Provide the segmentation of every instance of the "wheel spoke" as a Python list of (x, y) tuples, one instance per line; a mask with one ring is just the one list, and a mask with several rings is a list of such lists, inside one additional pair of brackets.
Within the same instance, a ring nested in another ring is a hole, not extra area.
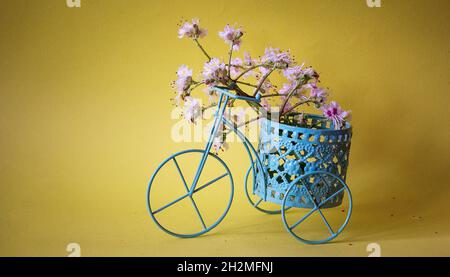
[(293, 230), (295, 228), (305, 220), (318, 209), (316, 208), (314, 208), (305, 215), (298, 221), (289, 228), (291, 230)]
[(189, 194), (186, 194), (169, 203), (160, 208), (153, 212), (151, 213), (156, 214), (165, 209), (180, 201), (189, 196)]
[(342, 188), (338, 190), (338, 191), (334, 193), (329, 197), (323, 201), (318, 205), (319, 208), (327, 202), (333, 198), (337, 195), (341, 193), (345, 188), (345, 187)]
[(192, 196), (189, 191), (187, 184), (177, 161), (174, 156), (173, 160), (179, 173), (182, 180), (185, 188), (188, 193), (187, 195), (188, 195), (195, 210), (199, 218), (203, 228), (206, 229), (207, 229), (206, 225), (198, 208)]
[(189, 196), (193, 205), (194, 209), (195, 209), (198, 216), (204, 229), (208, 229), (207, 228), (204, 221), (196, 204), (192, 196), (191, 195)]
[(301, 181), (304, 186), (305, 186), (306, 190), (311, 202), (312, 202), (322, 218), (328, 229), (331, 233), (331, 235), (335, 235), (335, 234), (333, 230), (328, 222), (320, 209), (317, 204), (309, 190), (303, 181), (302, 179)]
[(175, 157), (173, 157), (173, 160), (176, 166), (178, 172), (186, 189), (187, 191), (188, 193), (189, 191), (189, 189), (186, 182), (181, 170), (177, 161)]
[(261, 203), (263, 199), (262, 198), (256, 202), (255, 203), (253, 206), (256, 207)]
[(331, 234), (331, 235), (335, 235), (335, 233), (332, 228), (328, 222), (320, 209), (318, 207), (318, 211), (323, 220)]
[(216, 182), (228, 175), (228, 173), (226, 173), (214, 179), (199, 187), (194, 190), (194, 194), (195, 193), (199, 191)]

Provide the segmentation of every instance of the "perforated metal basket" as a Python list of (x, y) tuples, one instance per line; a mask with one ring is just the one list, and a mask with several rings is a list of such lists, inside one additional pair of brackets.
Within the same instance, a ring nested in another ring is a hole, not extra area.
[[(332, 123), (321, 116), (308, 114), (299, 122), (295, 114), (280, 123), (266, 119), (262, 119), (258, 150), (265, 172), (257, 169), (257, 175), (252, 192), (267, 201), (282, 204), (285, 197), (286, 191), (293, 182), (298, 182), (289, 195), (286, 204), (288, 206), (304, 208), (313, 208), (314, 204), (308, 194), (308, 189), (313, 196), (313, 199), (319, 202), (324, 200), (333, 195), (340, 187), (338, 179), (325, 175), (319, 177), (297, 178), (303, 175), (316, 172), (330, 172), (345, 182), (349, 158), (349, 153), (352, 133), (352, 129), (349, 123), (341, 130), (335, 130)], [(341, 205), (345, 193), (341, 192), (324, 204), (321, 208), (329, 208)]]

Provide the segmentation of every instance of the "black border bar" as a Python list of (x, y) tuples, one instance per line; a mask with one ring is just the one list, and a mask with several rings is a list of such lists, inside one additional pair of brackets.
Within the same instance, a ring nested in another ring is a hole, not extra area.
[[(283, 273), (296, 273), (301, 274), (309, 272), (314, 273), (340, 273), (357, 272), (367, 274), (379, 273), (406, 272), (425, 273), (429, 274), (438, 271), (450, 273), (450, 258), (367, 258), (296, 258), (288, 257), (284, 258), (276, 257), (272, 258), (264, 257), (202, 257), (194, 258), (190, 257), (154, 258), (65, 258), (0, 258), (0, 275), (9, 276), (1, 273), (11, 272), (18, 273), (23, 272), (36, 273), (40, 272), (45, 273), (75, 274), (96, 273), (105, 273), (110, 272), (115, 274), (126, 275), (133, 270), (140, 270), (148, 273), (177, 274), (183, 275), (191, 273), (197, 275), (226, 274), (234, 274), (239, 273), (248, 274), (269, 275)], [(197, 265), (197, 271), (191, 272), (185, 265)], [(207, 274), (200, 265), (209, 265), (209, 270)], [(271, 263), (272, 269), (270, 273), (268, 267)], [(223, 271), (224, 267), (228, 271)]]

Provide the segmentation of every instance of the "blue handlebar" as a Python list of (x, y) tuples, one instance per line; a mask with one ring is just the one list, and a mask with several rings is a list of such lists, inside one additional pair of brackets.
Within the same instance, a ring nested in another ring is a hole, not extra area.
[(224, 94), (230, 97), (231, 98), (239, 100), (249, 101), (257, 103), (261, 102), (260, 101), (260, 96), (259, 91), (256, 96), (257, 97), (251, 97), (241, 96), (231, 93), (227, 89), (218, 87), (213, 87), (212, 89), (222, 94)]

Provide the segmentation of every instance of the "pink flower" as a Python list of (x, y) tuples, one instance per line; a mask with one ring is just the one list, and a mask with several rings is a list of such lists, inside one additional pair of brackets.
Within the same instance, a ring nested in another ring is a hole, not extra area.
[(341, 129), (344, 125), (345, 120), (349, 120), (351, 111), (343, 111), (338, 103), (337, 103), (333, 101), (329, 104), (326, 104), (322, 106), (322, 110), (325, 117), (326, 117), (332, 121), (335, 129)]
[(291, 91), (292, 87), (292, 83), (284, 83), (282, 88), (279, 91), (280, 94), (287, 94)]
[(284, 69), (288, 67), (293, 61), (290, 55), (289, 51), (283, 52), (279, 52), (281, 51), (277, 48), (275, 48), (269, 47), (265, 49), (265, 53), (263, 57), (261, 59), (262, 63), (266, 64), (269, 68), (273, 66), (278, 69)]
[(249, 53), (248, 52), (244, 52), (244, 62), (246, 66), (254, 66), (257, 62), (257, 60), (256, 59), (252, 59)]
[(199, 19), (196, 18), (191, 20), (193, 21), (191, 22), (186, 21), (180, 28), (178, 32), (178, 37), (181, 38), (186, 37), (194, 39), (202, 38), (202, 37), (206, 36), (207, 32), (207, 30), (199, 27)]
[[(233, 78), (239, 75), (241, 71), (243, 65), (243, 61), (241, 59), (237, 57), (231, 61), (231, 65), (230, 72)], [(244, 76), (247, 75), (246, 73)]]
[(203, 90), (206, 94), (208, 96), (208, 100), (210, 104), (216, 103), (218, 94), (215, 90), (212, 89), (212, 87), (205, 87)]
[[(261, 66), (263, 67), (259, 67), (259, 70), (262, 76), (264, 76), (268, 74), (268, 73), (272, 70), (268, 67)], [(259, 75), (258, 73), (257, 78)]]
[(302, 77), (304, 73), (302, 67), (303, 69), (303, 64), (299, 66), (290, 67), (286, 68), (283, 72), (284, 76), (290, 81), (294, 81), (298, 80)]
[(308, 79), (316, 79), (316, 81), (319, 77), (319, 74), (311, 67), (309, 67), (304, 70), (303, 71), (303, 75)]
[(291, 91), (295, 89), (295, 91), (293, 91), (293, 95), (299, 96), (303, 90), (303, 88), (302, 87), (296, 88), (298, 84), (298, 82), (296, 81), (295, 81), (288, 83), (284, 83), (282, 88), (279, 91), (280, 94), (286, 95), (290, 93)]
[(323, 88), (316, 87), (312, 87), (310, 91), (310, 98), (315, 98), (317, 101), (322, 103), (326, 101), (328, 94), (327, 90)]
[(212, 58), (210, 61), (205, 63), (203, 68), (202, 75), (204, 79), (205, 84), (209, 86), (214, 86), (220, 84), (218, 83), (223, 83), (228, 79), (226, 65), (223, 63), (217, 58)]
[(303, 63), (301, 66), (287, 67), (283, 72), (286, 78), (291, 81), (304, 79), (307, 81), (313, 79), (317, 80), (319, 77), (318, 73), (311, 67), (309, 67), (305, 69), (303, 69)]
[(310, 92), (308, 97), (306, 96), (302, 97), (307, 100), (309, 99), (313, 99), (316, 102), (321, 103), (325, 102), (328, 96), (328, 92), (326, 89), (318, 87), (317, 84), (317, 82), (312, 82), (304, 85), (303, 86), (304, 89), (310, 89)]
[(175, 82), (177, 92), (182, 93), (187, 92), (193, 82), (192, 75), (192, 70), (191, 70), (185, 65), (181, 65), (177, 71), (177, 74), (178, 78)]
[(219, 32), (219, 36), (236, 51), (239, 50), (242, 41), (241, 40), (243, 33), (240, 28), (236, 29), (227, 24), (224, 29), (223, 31)]
[(201, 117), (202, 112), (202, 108), (199, 99), (190, 97), (186, 97), (184, 107), (184, 117), (188, 120), (189, 120), (193, 123), (195, 123), (197, 118)]
[(219, 151), (220, 150), (224, 151), (228, 149), (229, 147), (228, 143), (224, 140), (223, 136), (220, 132), (213, 140), (213, 142), (212, 146), (216, 153), (216, 155)]

